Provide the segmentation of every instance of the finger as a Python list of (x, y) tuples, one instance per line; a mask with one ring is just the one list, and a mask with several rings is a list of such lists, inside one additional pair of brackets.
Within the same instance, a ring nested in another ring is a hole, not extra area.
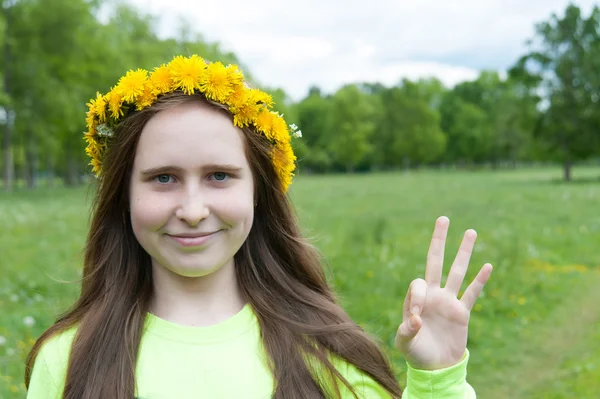
[(493, 269), (492, 264), (486, 263), (479, 272), (471, 284), (467, 288), (460, 300), (469, 311), (471, 310), (492, 273)]
[(422, 324), (422, 319), (418, 315), (413, 315), (410, 317), (399, 326), (395, 340), (396, 346), (399, 346), (415, 337), (421, 328)]
[(409, 294), (406, 296), (410, 298), (404, 306), (404, 311), (407, 317), (410, 317), (410, 315), (420, 315), (423, 308), (424, 308), (425, 304), (427, 289), (427, 282), (423, 279), (414, 279), (409, 288)]
[(406, 322), (410, 315), (411, 296), (412, 292), (411, 288), (412, 286), (412, 282), (408, 289), (404, 301), (403, 308), (403, 312), (402, 316), (403, 322)]
[(426, 273), (426, 282), (434, 286), (440, 286), (443, 264), (445, 243), (449, 224), (449, 219), (444, 216), (440, 216), (436, 221), (432, 239), (427, 257)]
[(464, 278), (468, 268), (473, 249), (477, 236), (476, 230), (470, 229), (465, 232), (465, 233), (457, 254), (449, 273), (445, 288), (455, 295), (457, 295), (463, 283)]

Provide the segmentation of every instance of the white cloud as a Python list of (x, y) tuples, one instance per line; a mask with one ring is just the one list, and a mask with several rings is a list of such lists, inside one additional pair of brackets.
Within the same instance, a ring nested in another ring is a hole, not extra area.
[[(264, 0), (260, 1), (234, 0), (221, 0), (217, 2), (189, 2), (185, 0), (128, 0), (151, 13), (162, 17), (161, 31), (163, 35), (172, 35), (176, 30), (176, 24), (180, 15), (185, 16), (192, 26), (208, 40), (219, 42), (223, 48), (234, 52), (258, 80), (265, 84), (284, 88), (293, 98), (298, 99), (305, 95), (310, 85), (314, 84), (329, 92), (344, 84), (355, 81), (378, 81), (388, 85), (397, 83), (403, 76), (412, 79), (434, 75), (448, 85), (475, 77), (481, 68), (502, 70), (513, 63), (525, 50), (524, 41), (534, 35), (534, 23), (547, 19), (553, 11), (561, 15), (569, 0), (464, 0), (457, 2), (438, 0), (405, 1), (393, 0), (308, 0), (296, 1)], [(577, 2), (587, 14), (595, 2), (591, 0), (582, 0)]]

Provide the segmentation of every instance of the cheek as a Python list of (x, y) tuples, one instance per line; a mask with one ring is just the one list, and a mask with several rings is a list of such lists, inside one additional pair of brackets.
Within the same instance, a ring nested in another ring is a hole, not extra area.
[(134, 198), (131, 203), (131, 221), (134, 232), (149, 230), (155, 231), (161, 228), (167, 221), (169, 217), (168, 212), (168, 207), (163, 198), (155, 197), (145, 196), (143, 197)]
[(231, 193), (221, 196), (216, 202), (219, 215), (225, 222), (233, 225), (246, 224), (251, 225), (254, 213), (253, 197), (244, 192), (244, 193), (236, 192), (238, 193)]

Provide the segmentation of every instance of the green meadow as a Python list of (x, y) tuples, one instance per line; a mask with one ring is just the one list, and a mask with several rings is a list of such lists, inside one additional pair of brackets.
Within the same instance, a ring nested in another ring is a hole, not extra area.
[[(442, 214), (451, 218), (446, 254), (446, 273), (466, 229), (473, 228), (479, 233), (467, 280), (471, 280), (485, 262), (494, 264), (493, 275), (472, 313), (468, 345), (471, 355), (467, 377), (480, 398), (596, 398), (600, 388), (600, 250), (600, 168), (574, 168), (575, 182), (563, 183), (560, 168), (460, 172), (439, 170), (330, 176), (299, 176), (292, 185), (291, 196), (306, 234), (324, 254), (332, 282), (349, 314), (379, 340), (393, 362), (399, 380), (405, 385), (405, 364), (393, 345), (394, 334), (402, 318), (402, 302), (411, 280), (424, 276), (425, 260), (435, 219)], [(91, 190), (85, 187), (73, 189), (41, 189), (0, 195), (0, 399), (24, 398), (23, 372), (25, 356), (34, 341), (77, 296), (79, 272), (88, 219)]]

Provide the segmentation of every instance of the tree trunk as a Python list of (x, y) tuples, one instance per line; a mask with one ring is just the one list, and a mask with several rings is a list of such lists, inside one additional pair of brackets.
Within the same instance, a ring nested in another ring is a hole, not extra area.
[(26, 187), (26, 183), (27, 183), (29, 179), (29, 174), (28, 176), (29, 170), (27, 164), (26, 159), (24, 155), (25, 153), (25, 149), (21, 142), (20, 145), (18, 157), (21, 161), (17, 163), (17, 171), (15, 183), (15, 187), (18, 188), (21, 183), (22, 187)]
[(31, 127), (27, 127), (25, 140), (26, 138), (25, 156), (27, 172), (27, 188), (37, 188), (38, 186), (37, 172), (38, 156), (36, 145)]
[(78, 172), (77, 161), (75, 156), (73, 152), (72, 143), (66, 138), (65, 152), (67, 164), (67, 168), (65, 172), (65, 186), (73, 186), (77, 185), (79, 181), (78, 176)]
[(47, 171), (48, 187), (50, 188), (55, 188), (55, 182), (54, 165), (53, 165), (51, 156), (48, 152), (46, 158), (46, 166)]
[(11, 136), (12, 133), (11, 130), (10, 122), (8, 122), (4, 129), (4, 133), (2, 143), (3, 157), (4, 159), (3, 172), (4, 190), (11, 193), (14, 180), (14, 165), (12, 149)]
[(409, 157), (408, 156), (404, 156), (403, 159), (403, 168), (404, 172), (409, 172), (410, 170), (411, 165), (411, 161)]
[[(14, 117), (15, 116), (10, 107), (6, 106), (6, 112), (7, 122), (4, 131), (2, 143), (2, 148), (4, 160), (3, 176), (4, 184), (4, 188), (6, 192), (12, 191), (15, 171), (14, 170), (14, 164), (12, 148), (12, 132)], [(10, 85), (11, 79), (10, 70), (12, 58), (11, 57), (9, 32), (10, 18), (9, 12), (10, 8), (10, 3), (4, 9), (4, 3), (2, 3), (2, 10), (4, 14), (5, 22), (4, 58), (4, 89), (7, 95), (10, 95)]]
[(564, 177), (564, 181), (569, 182), (571, 181), (572, 175), (571, 176), (572, 162), (569, 158), (565, 160), (563, 166)]

